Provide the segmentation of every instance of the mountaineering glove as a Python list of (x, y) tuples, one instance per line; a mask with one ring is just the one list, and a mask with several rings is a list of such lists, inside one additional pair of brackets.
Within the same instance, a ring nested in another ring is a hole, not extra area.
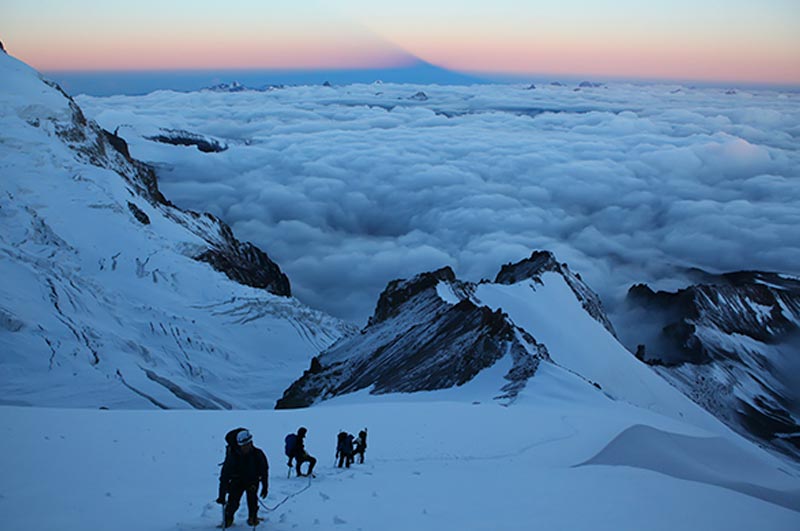
[(219, 496), (216, 501), (216, 503), (223, 505), (225, 505), (225, 497), (223, 496)]
[(265, 484), (262, 488), (261, 493), (261, 497), (262, 499), (267, 497), (268, 493), (268, 488)]

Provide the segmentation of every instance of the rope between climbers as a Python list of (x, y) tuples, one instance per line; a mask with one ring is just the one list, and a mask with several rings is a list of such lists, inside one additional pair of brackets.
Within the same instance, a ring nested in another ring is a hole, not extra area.
[(268, 511), (275, 511), (279, 507), (288, 501), (288, 500), (301, 494), (307, 490), (311, 487), (312, 479), (309, 475), (307, 485), (300, 490), (294, 493), (288, 495), (280, 502), (273, 507), (270, 507), (260, 499), (258, 501), (261, 506)]

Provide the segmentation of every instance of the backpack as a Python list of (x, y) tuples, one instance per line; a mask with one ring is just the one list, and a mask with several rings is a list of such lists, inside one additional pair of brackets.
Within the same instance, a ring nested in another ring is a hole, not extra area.
[(285, 453), (287, 457), (291, 457), (295, 454), (297, 435), (294, 433), (289, 433), (285, 438)]
[(225, 436), (226, 446), (226, 457), (232, 453), (238, 451), (239, 446), (237, 441), (237, 437), (238, 433), (246, 429), (241, 427), (232, 430), (228, 432)]
[(353, 435), (348, 433), (345, 438), (345, 451), (346, 455), (352, 455), (354, 451), (354, 439)]
[(337, 436), (337, 452), (348, 453), (347, 446), (347, 442), (348, 434), (342, 430)]

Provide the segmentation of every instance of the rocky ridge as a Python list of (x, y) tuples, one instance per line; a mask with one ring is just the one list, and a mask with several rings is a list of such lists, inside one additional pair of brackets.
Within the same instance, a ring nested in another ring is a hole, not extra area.
[[(541, 361), (551, 361), (547, 348), (526, 330), (518, 326), (500, 309), (493, 310), (474, 298), (476, 284), (459, 281), (449, 266), (411, 279), (391, 281), (381, 295), (369, 323), (360, 333), (339, 341), (314, 359), (309, 369), (284, 394), (277, 404), (278, 408), (304, 407), (325, 399), (369, 388), (372, 394), (445, 389), (464, 384), (506, 356), (510, 358), (510, 368), (504, 377), (505, 381), (496, 398), (506, 403), (512, 402), (536, 371)], [(508, 285), (523, 281), (542, 282), (541, 276), (549, 271), (563, 276), (584, 309), (613, 334), (613, 329), (603, 311), (598, 298), (565, 264), (559, 264), (550, 252), (536, 251), (527, 259), (503, 266), (493, 284)]]
[(745, 271), (719, 275), (702, 274), (701, 282), (675, 292), (654, 291), (644, 284), (630, 288), (627, 301), (630, 308), (646, 315), (657, 327), (649, 334), (644, 327), (638, 339), (637, 355), (690, 397), (740, 433), (800, 459), (800, 395), (796, 373), (800, 366), (800, 279), (774, 273)]

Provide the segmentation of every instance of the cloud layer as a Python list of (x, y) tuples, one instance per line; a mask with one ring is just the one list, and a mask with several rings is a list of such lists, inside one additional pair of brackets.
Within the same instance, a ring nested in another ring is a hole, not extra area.
[[(130, 141), (133, 156), (158, 164), (162, 191), (180, 206), (213, 212), (232, 225), (238, 237), (252, 241), (268, 252), (290, 276), (295, 294), (310, 305), (358, 322), (365, 321), (387, 281), (450, 264), (466, 280), (493, 277), (502, 263), (519, 260), (537, 248), (553, 250), (613, 306), (633, 282), (648, 281), (667, 287), (683, 267), (700, 267), (714, 272), (742, 269), (776, 270), (793, 274), (800, 273), (800, 94), (769, 91), (728, 92), (718, 89), (622, 85), (583, 89), (545, 85), (532, 90), (510, 85), (459, 87), (376, 84), (338, 87), (295, 87), (263, 93), (157, 92), (143, 97), (78, 98), (88, 114)], [(160, 128), (183, 129), (228, 143), (229, 150), (213, 154), (145, 141)], [(429, 100), (408, 99), (423, 90)]]

